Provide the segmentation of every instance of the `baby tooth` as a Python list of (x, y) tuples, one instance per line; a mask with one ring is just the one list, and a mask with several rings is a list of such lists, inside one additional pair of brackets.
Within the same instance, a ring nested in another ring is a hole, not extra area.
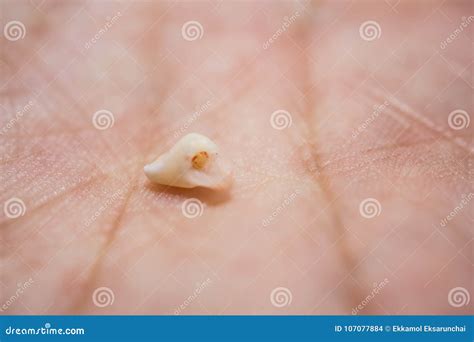
[(222, 157), (218, 152), (218, 147), (213, 141), (202, 135), (195, 133), (191, 133), (182, 138), (167, 152), (160, 156), (153, 162), (144, 167), (144, 171), (146, 175), (151, 181), (159, 184), (185, 188), (204, 187), (216, 189), (227, 188), (230, 184), (232, 179), (230, 166)]

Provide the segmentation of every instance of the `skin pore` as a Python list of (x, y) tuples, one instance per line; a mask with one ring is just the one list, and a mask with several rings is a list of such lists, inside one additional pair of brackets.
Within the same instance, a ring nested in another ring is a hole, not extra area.
[[(448, 125), (448, 115), (459, 108), (473, 115), (472, 24), (443, 49), (439, 46), (472, 12), (470, 1), (401, 1), (394, 7), (383, 1), (246, 2), (96, 1), (46, 1), (40, 4), (8, 0), (1, 2), (2, 23), (18, 19), (27, 27), (25, 39), (1, 42), (1, 133), (0, 199), (20, 198), (26, 205), (25, 215), (14, 219), (0, 216), (0, 304), (10, 303), (1, 314), (174, 314), (284, 314), (349, 314), (364, 301), (360, 314), (472, 314), (472, 303), (458, 308), (449, 304), (448, 291), (461, 286), (473, 294), (472, 207), (470, 200), (443, 226), (441, 222), (472, 193), (472, 124), (456, 131)], [(201, 189), (178, 189), (151, 184), (143, 173), (143, 166), (170, 148), (181, 137), (194, 131), (213, 139), (233, 165), (234, 185), (227, 193)], [(358, 28), (367, 20), (376, 20), (382, 30), (379, 39), (363, 40)], [(103, 307), (94, 304), (93, 292), (102, 286), (113, 290), (114, 304)], [(192, 41), (182, 38), (183, 23), (197, 20), (202, 26), (202, 37)], [(291, 291), (291, 303), (283, 307), (273, 306), (270, 293), (279, 286)], [(91, 119), (100, 109), (113, 113), (113, 126), (97, 130)], [(183, 214), (182, 203), (191, 197), (200, 200), (202, 213), (192, 219)], [(379, 201), (379, 214), (371, 219), (361, 215), (360, 203), (369, 198)], [(284, 129), (269, 119), (278, 110), (291, 114)], [(33, 282), (11, 301), (19, 286), (31, 278)]]

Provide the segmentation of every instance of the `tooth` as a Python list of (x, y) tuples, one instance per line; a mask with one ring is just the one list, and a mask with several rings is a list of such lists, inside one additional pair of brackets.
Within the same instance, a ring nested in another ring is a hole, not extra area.
[(218, 152), (218, 146), (211, 140), (205, 136), (195, 133), (191, 133), (183, 137), (167, 152), (158, 157), (155, 161), (145, 166), (144, 171), (147, 177), (153, 182), (160, 184), (184, 188), (205, 187), (213, 189), (224, 189), (230, 187), (232, 180), (232, 174), (230, 164)]

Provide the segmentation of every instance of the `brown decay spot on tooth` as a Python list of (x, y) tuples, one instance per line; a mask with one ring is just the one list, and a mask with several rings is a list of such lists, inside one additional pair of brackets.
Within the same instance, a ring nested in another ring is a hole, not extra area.
[(209, 158), (208, 152), (202, 151), (194, 155), (192, 159), (192, 164), (193, 168), (200, 170), (204, 167), (207, 162)]

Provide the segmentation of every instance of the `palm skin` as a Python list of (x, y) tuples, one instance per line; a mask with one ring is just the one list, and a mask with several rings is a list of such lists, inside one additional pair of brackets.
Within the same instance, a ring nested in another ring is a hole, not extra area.
[[(440, 224), (472, 190), (472, 125), (458, 130), (450, 128), (447, 115), (458, 108), (472, 114), (472, 26), (442, 50), (440, 45), (472, 8), (467, 0), (453, 3), (402, 1), (395, 5), (382, 2), (217, 2), (213, 3), (141, 2), (53, 2), (2, 1), (3, 22), (20, 19), (28, 29), (25, 38), (17, 41), (2, 40), (2, 124), (3, 128), (29, 100), (34, 104), (2, 134), (1, 203), (15, 197), (25, 202), (25, 216), (1, 219), (1, 303), (5, 303), (16, 291), (18, 284), (32, 278), (34, 283), (1, 314), (350, 314), (386, 278), (388, 283), (362, 307), (359, 314), (472, 314), (472, 303), (457, 308), (448, 302), (448, 292), (458, 286), (472, 293), (472, 205), (471, 201), (444, 226)], [(149, 184), (142, 167), (172, 146), (182, 135), (195, 131), (213, 138), (233, 164), (235, 182), (229, 192), (178, 189)], [(204, 203), (202, 215), (191, 219), (182, 214), (182, 202), (193, 197)], [(381, 27), (380, 38), (364, 41), (359, 31), (362, 22), (375, 20)], [(188, 21), (198, 21), (203, 29), (200, 39), (184, 40), (181, 27)], [(107, 286), (113, 293), (114, 303), (103, 307), (93, 303), (95, 289)], [(99, 110), (112, 112), (114, 124), (105, 130), (95, 128), (92, 117)], [(359, 205), (368, 197), (379, 201), (378, 215), (364, 218)], [(292, 117), (289, 127), (276, 130), (270, 116), (281, 109)], [(273, 289), (286, 287), (292, 300), (282, 307), (271, 301)], [(269, 40), (295, 12), (295, 20), (269, 44)], [(187, 300), (204, 281), (205, 285), (197, 297)]]

